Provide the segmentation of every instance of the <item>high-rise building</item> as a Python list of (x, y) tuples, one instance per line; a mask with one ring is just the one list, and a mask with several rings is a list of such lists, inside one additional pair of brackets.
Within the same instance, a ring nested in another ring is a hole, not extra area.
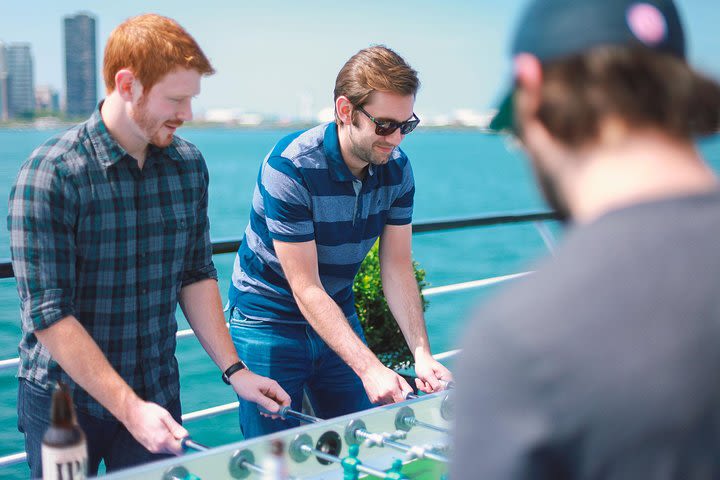
[(7, 95), (7, 76), (8, 76), (5, 56), (5, 45), (0, 41), (0, 121), (4, 121), (8, 120)]
[(31, 51), (31, 47), (29, 43), (12, 43), (7, 46), (5, 50), (5, 57), (7, 69), (7, 96), (8, 114), (10, 118), (16, 118), (33, 115), (35, 109), (34, 86), (33, 63)]
[(96, 106), (97, 100), (97, 73), (96, 50), (96, 22), (94, 17), (86, 13), (80, 13), (64, 18), (64, 22), (66, 97), (66, 112), (69, 116), (82, 117), (90, 115)]
[(46, 114), (53, 114), (58, 113), (60, 109), (59, 94), (52, 86), (46, 85), (38, 85), (35, 90), (35, 103), (37, 111)]

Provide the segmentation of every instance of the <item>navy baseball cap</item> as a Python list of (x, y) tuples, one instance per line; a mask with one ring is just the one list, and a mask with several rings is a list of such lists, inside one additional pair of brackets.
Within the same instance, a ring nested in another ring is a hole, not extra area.
[[(521, 53), (533, 54), (542, 63), (547, 63), (601, 46), (637, 46), (685, 58), (685, 42), (683, 30), (676, 7), (671, 0), (531, 0), (516, 29), (511, 52), (513, 57)], [(513, 113), (513, 89), (504, 98), (489, 126), (492, 131), (512, 131), (514, 126)]]

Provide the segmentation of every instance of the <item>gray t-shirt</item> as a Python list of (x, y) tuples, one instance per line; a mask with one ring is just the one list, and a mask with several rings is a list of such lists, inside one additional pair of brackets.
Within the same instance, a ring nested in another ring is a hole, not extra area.
[(475, 315), (464, 338), (463, 351), (456, 370), (457, 390), (452, 479), (684, 479), (720, 478), (720, 191), (709, 194), (644, 203), (614, 211), (589, 224), (570, 229), (556, 257), (545, 262), (536, 273), (517, 282)]

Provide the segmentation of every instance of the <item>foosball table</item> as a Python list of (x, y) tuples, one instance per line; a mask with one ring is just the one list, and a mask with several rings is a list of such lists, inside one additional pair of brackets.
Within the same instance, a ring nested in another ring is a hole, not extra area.
[(439, 480), (445, 478), (448, 468), (449, 442), (448, 430), (453, 414), (453, 390), (410, 398), (406, 401), (327, 420), (323, 420), (285, 408), (277, 413), (286, 418), (295, 418), (305, 425), (269, 435), (213, 448), (198, 444), (189, 439), (184, 440), (187, 455), (129, 469), (106, 476), (108, 480), (132, 479), (139, 480), (206, 480), (282, 478), (302, 480), (343, 479)]

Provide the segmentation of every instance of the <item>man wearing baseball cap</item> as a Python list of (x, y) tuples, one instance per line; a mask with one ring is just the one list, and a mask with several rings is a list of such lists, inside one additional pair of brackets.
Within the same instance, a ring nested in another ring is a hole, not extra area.
[(720, 130), (720, 85), (695, 71), (686, 63), (684, 34), (676, 7), (671, 1), (583, 0), (531, 0), (518, 26), (513, 45), (514, 86), (491, 125), (495, 129), (513, 132), (524, 145), (547, 201), (570, 225), (556, 256), (538, 266), (536, 273), (514, 284), (477, 313), (464, 338), (463, 350), (456, 369), (456, 421), (451, 479), (675, 479), (720, 478), (720, 253), (720, 188), (716, 177), (695, 148), (695, 139)]

